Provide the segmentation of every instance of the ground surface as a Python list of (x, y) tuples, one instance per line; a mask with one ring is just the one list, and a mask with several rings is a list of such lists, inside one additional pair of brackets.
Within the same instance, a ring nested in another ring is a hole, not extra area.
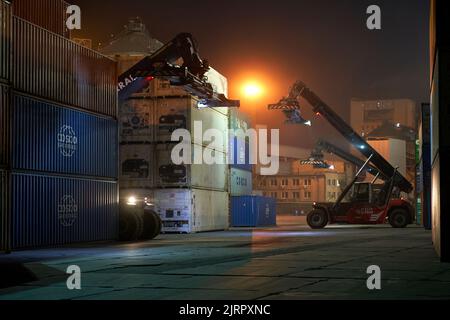
[[(193, 299), (269, 299), (419, 299), (450, 298), (450, 265), (440, 263), (432, 247), (431, 234), (416, 226), (398, 231), (386, 226), (376, 227), (336, 226), (320, 231), (313, 231), (299, 224), (303, 218), (280, 219), (278, 228), (254, 230), (239, 230), (191, 235), (163, 235), (154, 241), (134, 244), (100, 244), (59, 249), (19, 252), (8, 256), (0, 255), (0, 265), (16, 266), (17, 261), (21, 263), (37, 277), (36, 281), (0, 290), (0, 299), (168, 299), (172, 300)], [(367, 277), (366, 270), (369, 265), (379, 265), (382, 271), (382, 291), (369, 291), (366, 285)], [(69, 265), (78, 265), (82, 271), (82, 289), (73, 291), (67, 289), (65, 271)], [(4, 270), (0, 277), (8, 276)]]

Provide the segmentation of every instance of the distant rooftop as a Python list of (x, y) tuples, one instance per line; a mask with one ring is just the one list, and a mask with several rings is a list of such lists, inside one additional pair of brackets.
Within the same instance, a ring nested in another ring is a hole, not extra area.
[(395, 139), (409, 141), (416, 141), (416, 134), (414, 129), (404, 126), (400, 124), (394, 124), (389, 122), (385, 122), (384, 124), (371, 132), (367, 135), (367, 139)]
[(105, 45), (100, 48), (100, 52), (105, 55), (112, 56), (121, 54), (142, 55), (150, 55), (162, 47), (163, 43), (151, 36), (147, 28), (140, 18), (137, 17), (129, 20), (128, 24), (124, 28), (118, 35), (113, 38)]

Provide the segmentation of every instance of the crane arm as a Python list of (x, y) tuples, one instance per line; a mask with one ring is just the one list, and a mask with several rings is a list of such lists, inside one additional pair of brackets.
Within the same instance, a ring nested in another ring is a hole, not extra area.
[(181, 33), (153, 54), (144, 58), (128, 70), (119, 76), (118, 89), (119, 101), (125, 101), (130, 95), (143, 88), (147, 82), (156, 78), (160, 78), (168, 80), (172, 86), (181, 86), (189, 93), (199, 98), (202, 107), (240, 107), (240, 102), (236, 100), (228, 100), (224, 94), (215, 92), (212, 84), (207, 81), (206, 74), (210, 69), (208, 61), (200, 58), (197, 46), (191, 34), (187, 33)]
[[(353, 155), (334, 145), (324, 140), (320, 140), (317, 144), (317, 148), (328, 153), (333, 154), (350, 163), (354, 165), (359, 168), (362, 168), (364, 165), (364, 161)], [(379, 170), (374, 167), (368, 164), (365, 170), (374, 176), (379, 175)], [(382, 176), (383, 179), (387, 179), (387, 177)]]
[(278, 109), (282, 106), (292, 108), (292, 104), (297, 104), (294, 106), (299, 107), (300, 103), (298, 102), (300, 98), (303, 98), (312, 106), (315, 113), (323, 117), (355, 148), (367, 159), (371, 159), (370, 163), (372, 163), (379, 171), (384, 176), (393, 177), (394, 183), (397, 186), (405, 193), (410, 193), (413, 189), (411, 183), (402, 175), (362, 137), (349, 125), (330, 107), (323, 101), (301, 81), (297, 81), (292, 88), (288, 97), (283, 99), (278, 103), (273, 105), (269, 105), (270, 110)]

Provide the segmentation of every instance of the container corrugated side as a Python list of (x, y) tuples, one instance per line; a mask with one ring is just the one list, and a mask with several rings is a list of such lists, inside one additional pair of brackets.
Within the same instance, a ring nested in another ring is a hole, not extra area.
[(69, 5), (67, 2), (59, 0), (14, 0), (12, 4), (13, 12), (14, 15), (55, 33), (68, 38), (70, 37), (70, 30), (67, 29), (66, 24), (66, 20), (68, 16), (66, 12)]
[(43, 29), (17, 17), (13, 17), (13, 58), (12, 83), (16, 90), (67, 105), (83, 109), (92, 112), (117, 118), (117, 86), (116, 63), (94, 51), (81, 46), (67, 39)]
[[(216, 148), (218, 151), (227, 152), (228, 148), (228, 134), (226, 134), (228, 130), (228, 116), (225, 115), (211, 108), (197, 109), (197, 100), (191, 97), (186, 98), (168, 98), (155, 100), (155, 115), (156, 126), (155, 141), (161, 143), (171, 141), (173, 132), (178, 129), (186, 129), (193, 135), (195, 122), (201, 123), (202, 130), (201, 134), (210, 129), (216, 129), (222, 136), (222, 144)], [(203, 146), (208, 146), (209, 142), (202, 139), (203, 137), (192, 137), (192, 142), (197, 138)]]
[(240, 196), (231, 198), (231, 227), (261, 227), (276, 226), (276, 199), (257, 196)]
[(118, 237), (118, 186), (116, 182), (97, 181), (35, 175), (12, 174), (12, 248), (14, 249), (42, 247), (94, 241), (113, 240)]
[(154, 145), (150, 144), (120, 144), (120, 175), (119, 180), (121, 189), (150, 189), (154, 187), (154, 176), (153, 178), (155, 163)]
[(232, 168), (230, 172), (230, 181), (231, 179), (230, 192), (231, 196), (237, 196), (252, 195), (253, 189), (253, 173), (248, 171)]
[(5, 251), (10, 250), (10, 215), (10, 189), (9, 187), (10, 175), (8, 171), (0, 169), (0, 250)]
[(120, 128), (120, 142), (132, 142), (150, 143), (154, 142), (154, 131), (155, 127), (154, 114), (154, 102), (152, 99), (142, 98), (132, 98), (122, 103), (119, 110)]
[(11, 8), (9, 4), (3, 0), (0, 0), (0, 82), (3, 81), (7, 82), (10, 80), (11, 62), (11, 42), (12, 38), (11, 29)]
[(102, 117), (66, 108), (13, 93), (12, 100), (13, 109), (12, 148), (12, 164), (14, 169), (36, 171), (69, 175), (86, 176), (98, 178), (105, 178), (118, 179), (118, 146), (117, 121), (108, 117)]
[(181, 189), (164, 189), (162, 190), (155, 190), (155, 209), (163, 221), (163, 232), (172, 233), (190, 233), (223, 230), (229, 228), (229, 193), (223, 192), (194, 189), (185, 190)]
[(9, 167), (10, 163), (10, 123), (11, 125), (10, 116), (10, 87), (0, 84), (0, 168), (5, 168)]
[(253, 171), (253, 166), (250, 160), (251, 159), (250, 155), (251, 149), (249, 143), (243, 139), (236, 137), (229, 139), (230, 144), (229, 149), (229, 156), (232, 161), (231, 167), (234, 168), (246, 171)]
[(210, 165), (206, 163), (200, 164), (184, 164), (176, 165), (172, 160), (172, 151), (178, 144), (173, 143), (169, 144), (157, 144), (155, 152), (156, 156), (155, 163), (155, 186), (160, 188), (183, 187), (190, 187), (204, 189), (224, 191), (228, 191), (228, 184), (229, 170), (226, 161), (226, 154), (196, 145), (191, 145), (191, 150), (192, 160), (197, 158), (197, 154), (201, 153), (198, 158), (202, 156), (207, 152), (213, 154), (219, 159), (222, 164), (214, 164)]

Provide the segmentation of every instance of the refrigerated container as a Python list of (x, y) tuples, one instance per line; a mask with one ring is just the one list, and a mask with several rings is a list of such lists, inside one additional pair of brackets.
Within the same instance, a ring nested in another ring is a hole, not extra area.
[(155, 210), (160, 216), (163, 222), (163, 232), (168, 233), (191, 233), (212, 231), (225, 230), (229, 228), (229, 196), (227, 192), (222, 192), (192, 189), (188, 190), (178, 189), (165, 189), (163, 190), (155, 190), (154, 196), (155, 198)]
[(12, 3), (13, 14), (16, 16), (28, 21), (43, 28), (67, 38), (70, 38), (70, 31), (66, 26), (66, 21), (69, 16), (66, 9), (70, 6), (67, 2), (59, 0), (14, 0)]
[(11, 12), (11, 7), (9, 3), (3, 0), (0, 0), (0, 82), (9, 82), (10, 78), (11, 64), (11, 41), (12, 37), (11, 30), (11, 23), (12, 19)]
[(214, 164), (210, 165), (204, 162), (201, 164), (175, 164), (172, 158), (173, 149), (178, 145), (175, 143), (157, 144), (155, 154), (156, 154), (155, 169), (155, 186), (159, 188), (181, 187), (228, 191), (228, 185), (229, 170), (226, 161), (226, 154), (221, 152), (206, 148), (201, 146), (191, 145), (191, 160), (195, 159), (200, 152), (199, 158), (206, 153), (212, 154), (218, 159), (221, 164)]
[(88, 113), (66, 108), (56, 104), (17, 94), (12, 94), (12, 118), (11, 139), (12, 143), (11, 150), (12, 168), (16, 170), (24, 170), (69, 175), (116, 179), (118, 175), (118, 150), (117, 121), (113, 118), (98, 116)]
[(82, 242), (113, 240), (118, 237), (118, 184), (114, 181), (91, 180), (85, 179), (75, 179), (59, 176), (47, 176), (39, 174), (25, 174), (13, 172), (11, 178), (11, 227), (10, 231), (12, 249), (33, 248), (47, 246), (63, 245)]
[(17, 17), (13, 17), (13, 31), (12, 83), (15, 90), (42, 98), (48, 99), (62, 104), (117, 118), (117, 86), (116, 63), (112, 60), (94, 51), (81, 46), (71, 41), (37, 26)]
[(277, 217), (276, 210), (276, 200), (272, 198), (257, 196), (242, 196), (238, 197), (231, 197), (231, 227), (266, 227), (275, 226)]
[(233, 168), (231, 168), (230, 175), (230, 179), (231, 183), (230, 188), (230, 196), (239, 196), (252, 195), (253, 189), (253, 173), (249, 171), (242, 170)]
[(119, 109), (120, 129), (120, 142), (133, 142), (150, 143), (154, 142), (154, 131), (155, 127), (154, 122), (154, 101), (150, 99), (130, 99), (121, 104)]
[[(207, 141), (203, 141), (203, 133), (209, 129), (215, 129), (223, 135), (221, 144), (216, 149), (226, 153), (228, 145), (228, 116), (212, 108), (197, 109), (198, 100), (192, 97), (186, 98), (178, 98), (156, 99), (155, 102), (156, 126), (155, 140), (159, 143), (167, 142), (171, 141), (173, 132), (178, 129), (187, 129), (192, 135), (194, 132), (194, 126), (195, 122), (200, 122), (202, 127), (201, 136), (197, 138), (202, 145), (206, 146), (211, 142)], [(192, 137), (193, 143), (196, 137)]]
[(153, 174), (155, 163), (154, 145), (150, 144), (120, 144), (120, 176), (119, 180), (121, 189), (131, 189), (135, 188), (150, 189), (154, 187), (154, 178)]

